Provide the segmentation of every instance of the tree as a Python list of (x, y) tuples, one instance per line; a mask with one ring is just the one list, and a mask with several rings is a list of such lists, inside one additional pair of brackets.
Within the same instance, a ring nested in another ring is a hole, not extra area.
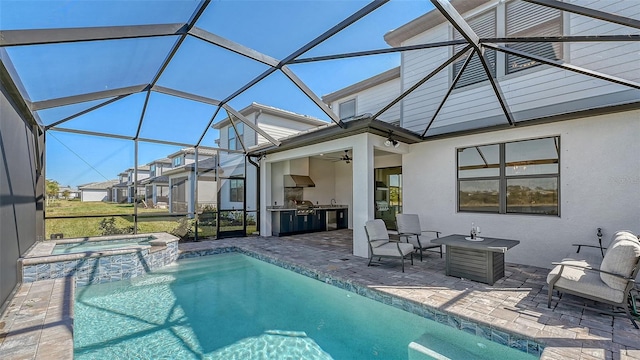
[(71, 193), (69, 190), (64, 190), (62, 194), (63, 194), (63, 197), (67, 200), (69, 200), (69, 197)]
[(47, 197), (47, 205), (49, 202), (49, 200), (56, 197), (59, 191), (59, 185), (58, 181), (45, 179), (45, 190)]

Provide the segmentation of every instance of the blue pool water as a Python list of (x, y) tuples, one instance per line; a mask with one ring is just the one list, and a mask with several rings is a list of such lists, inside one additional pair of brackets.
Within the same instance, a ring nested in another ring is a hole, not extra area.
[(76, 294), (74, 324), (75, 359), (380, 359), (534, 359), (530, 355), (457, 330), (241, 254), (231, 253), (192, 259), (179, 260), (176, 264), (130, 280), (77, 288)]
[(98, 251), (111, 250), (128, 246), (137, 245), (148, 245), (148, 242), (154, 238), (150, 237), (137, 237), (137, 238), (96, 241), (85, 241), (76, 243), (56, 244), (51, 254), (53, 255), (84, 252), (91, 251)]

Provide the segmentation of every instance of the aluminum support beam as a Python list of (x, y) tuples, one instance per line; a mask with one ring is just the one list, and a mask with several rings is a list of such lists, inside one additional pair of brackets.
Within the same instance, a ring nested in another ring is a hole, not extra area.
[(46, 29), (4, 30), (0, 31), (0, 46), (4, 47), (17, 46), (50, 44), (76, 42), (88, 41), (109, 40), (179, 35), (182, 32), (183, 24), (163, 24), (161, 25), (110, 26), (104, 27), (62, 28)]
[(243, 153), (247, 154), (247, 149), (244, 144), (244, 142), (237, 129), (237, 127), (235, 121), (232, 119), (235, 117), (228, 112), (227, 112), (230, 122), (236, 135), (236, 140), (239, 141), (243, 150)]
[(640, 29), (640, 21), (638, 20), (618, 15), (597, 10), (565, 2), (561, 2), (556, 0), (524, 0), (524, 1), (561, 10), (609, 22), (615, 23), (621, 25)]
[(327, 104), (326, 104), (300, 79), (286, 66), (282, 66), (281, 70), (302, 92), (310, 99), (335, 123), (344, 129), (344, 125), (337, 115), (331, 110)]
[(0, 89), (15, 108), (16, 112), (32, 126), (36, 126), (41, 129), (41, 125), (33, 115), (33, 114), (30, 110), (29, 106), (21, 94), (17, 84), (15, 83), (8, 70), (5, 66), (4, 62), (0, 61)]
[(518, 56), (532, 60), (569, 71), (611, 82), (637, 89), (640, 89), (640, 83), (623, 79), (580, 67), (547, 59), (546, 58), (531, 54), (503, 46), (492, 44), (485, 44), (486, 47), (491, 48), (506, 53)]
[(208, 104), (216, 106), (220, 106), (220, 101), (211, 98), (189, 93), (177, 90), (156, 85), (151, 88), (152, 92), (153, 91), (164, 94), (178, 97), (194, 101)]
[(215, 119), (221, 108), (222, 107), (218, 106), (215, 112), (208, 123), (198, 141), (196, 144), (196, 146), (200, 146), (205, 136)]
[(510, 126), (514, 126), (515, 125), (511, 111), (505, 98), (500, 86), (498, 82), (492, 75), (490, 69), (489, 64), (487, 60), (484, 56), (484, 52), (480, 49), (476, 49), (475, 51), (479, 58), (491, 86), (502, 109), (505, 115)]
[[(183, 147), (193, 147), (195, 144), (190, 144), (178, 142), (173, 142), (169, 141), (152, 139), (146, 138), (140, 138), (136, 139), (132, 136), (128, 136), (122, 135), (112, 134), (97, 132), (82, 130), (65, 128), (54, 127), (46, 130), (53, 131), (77, 134), (110, 138), (133, 141), (136, 140), (140, 142), (144, 142), (151, 143), (167, 145)], [(209, 149), (216, 149), (214, 148), (206, 148)]]
[(339, 54), (306, 58), (292, 60), (287, 64), (296, 64), (314, 62), (349, 58), (374, 55), (393, 53), (408, 51), (419, 50), (448, 46), (467, 44), (467, 40), (452, 40), (441, 42), (431, 43), (397, 47), (372, 50), (363, 51)]
[(428, 74), (415, 84), (408, 89), (403, 92), (403, 93), (382, 109), (372, 116), (372, 119), (376, 119), (382, 114), (389, 109), (399, 102), (408, 95), (449, 65), (455, 61), (465, 53), (473, 46), (467, 45), (466, 47), (447, 60), (435, 69)]
[(244, 46), (227, 39), (194, 26), (189, 32), (189, 34), (199, 39), (209, 43), (223, 48), (256, 61), (272, 67), (278, 67), (279, 61), (274, 58), (250, 48)]
[(102, 103), (69, 116), (46, 126), (45, 130), (59, 125), (80, 116), (93, 111), (107, 105), (117, 101), (128, 96), (129, 95), (124, 95), (113, 98), (106, 101)]
[(146, 90), (148, 85), (138, 85), (121, 88), (102, 91), (71, 96), (47, 100), (39, 101), (31, 103), (31, 110), (34, 111), (63, 106), (79, 103), (103, 99), (111, 97), (115, 97), (137, 93), (141, 92)]
[[(140, 118), (136, 132), (135, 138), (137, 139), (139, 137), (142, 126), (147, 108), (149, 100), (151, 94), (151, 90), (147, 91), (147, 92), (140, 117)], [(137, 140), (136, 143), (137, 145)]]
[(458, 12), (447, 0), (430, 0), (434, 5), (443, 15), (460, 33), (467, 41), (471, 45), (478, 50), (481, 51), (481, 49), (478, 36)]
[(253, 130), (264, 137), (275, 146), (279, 146), (280, 142), (265, 132), (256, 125), (252, 123), (243, 115), (237, 111), (226, 104), (223, 104), (222, 107), (226, 110), (232, 114), (242, 122)]
[(390, 0), (375, 0), (370, 3), (338, 24), (316, 38), (295, 51), (284, 59), (275, 67), (268, 69), (232, 94), (223, 100), (221, 104), (225, 104), (273, 73), (282, 66), (288, 64), (298, 57), (342, 30), (378, 8), (388, 2)]
[(465, 60), (461, 68), (455, 77), (448, 89), (447, 92), (440, 103), (426, 127), (421, 136), (424, 138), (429, 129), (432, 125), (440, 111), (446, 102), (448, 98), (458, 82), (468, 65), (473, 57), (473, 51)]

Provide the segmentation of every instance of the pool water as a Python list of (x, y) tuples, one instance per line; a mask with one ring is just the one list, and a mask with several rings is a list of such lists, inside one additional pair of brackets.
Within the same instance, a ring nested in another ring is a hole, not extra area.
[(148, 245), (149, 241), (153, 239), (153, 237), (137, 237), (139, 238), (122, 239), (98, 241), (86, 241), (74, 243), (56, 244), (52, 252), (52, 255), (75, 253), (93, 251), (98, 251), (111, 250), (128, 246), (143, 245)]
[(181, 260), (172, 265), (130, 280), (77, 288), (74, 315), (74, 350), (76, 359), (113, 359), (117, 358), (160, 359), (427, 359), (534, 359), (531, 355), (463, 332), (244, 255), (232, 253), (198, 258)]

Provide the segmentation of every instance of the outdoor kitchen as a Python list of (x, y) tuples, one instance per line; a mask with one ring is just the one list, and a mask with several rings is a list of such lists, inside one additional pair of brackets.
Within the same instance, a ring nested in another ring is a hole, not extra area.
[[(342, 229), (349, 228), (349, 195), (343, 190), (351, 188), (351, 170), (343, 164), (337, 164), (331, 161), (313, 157), (283, 161), (272, 166), (272, 204), (266, 208), (271, 214), (273, 236), (279, 236)], [(349, 173), (348, 179), (342, 176), (346, 169)]]

